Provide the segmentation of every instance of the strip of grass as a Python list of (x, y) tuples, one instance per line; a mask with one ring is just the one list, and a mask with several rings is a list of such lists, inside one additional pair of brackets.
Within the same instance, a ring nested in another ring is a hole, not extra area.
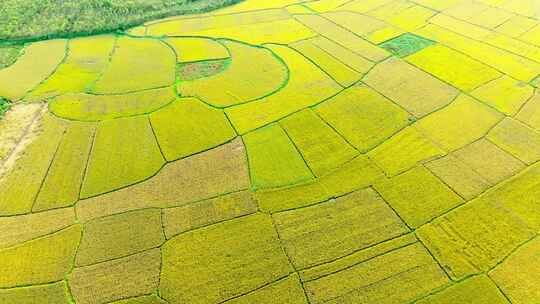
[(55, 37), (66, 37), (83, 34), (90, 34), (110, 31), (127, 28), (151, 20), (170, 16), (205, 12), (242, 1), (240, 0), (103, 0), (1, 0), (0, 7), (0, 40), (11, 40), (20, 41), (41, 39)]

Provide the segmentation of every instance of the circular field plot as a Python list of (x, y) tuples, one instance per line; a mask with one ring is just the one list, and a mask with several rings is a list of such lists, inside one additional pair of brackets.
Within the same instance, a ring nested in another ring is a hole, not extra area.
[(524, 304), (540, 303), (540, 238), (540, 23), (535, 4), (522, 1), (404, 1), (380, 0), (248, 1), (207, 14), (156, 20), (121, 33), (35, 42), (25, 46), (17, 60), (0, 70), (0, 96), (15, 104), (0, 122), (0, 303), (105, 304), (339, 303), (394, 304), (463, 303)]

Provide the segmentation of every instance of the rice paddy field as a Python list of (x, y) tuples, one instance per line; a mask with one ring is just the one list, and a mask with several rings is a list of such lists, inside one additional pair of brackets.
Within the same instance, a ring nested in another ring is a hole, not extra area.
[[(247, 0), (209, 12), (158, 19), (163, 15), (148, 12), (135, 27), (112, 26), (95, 35), (80, 36), (70, 25), (64, 38), (42, 39), (55, 29), (1, 28), (7, 41), (0, 49), (0, 170), (0, 303), (5, 304), (346, 304), (540, 304), (540, 32), (540, 0)], [(40, 39), (23, 44), (14, 43), (19, 37)]]

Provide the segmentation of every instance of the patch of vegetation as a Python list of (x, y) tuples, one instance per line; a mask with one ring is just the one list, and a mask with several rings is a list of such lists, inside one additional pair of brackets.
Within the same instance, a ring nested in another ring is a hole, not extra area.
[(0, 98), (0, 118), (2, 118), (5, 113), (9, 109), (10, 105), (10, 103), (5, 99), (1, 97)]
[(394, 55), (402, 58), (415, 53), (431, 45), (435, 44), (435, 42), (426, 38), (408, 33), (402, 35), (390, 40), (379, 45)]
[(534, 79), (533, 79), (531, 83), (532, 85), (533, 86), (538, 88), (539, 86), (540, 88), (540, 75), (538, 76)]
[(221, 72), (225, 70), (230, 63), (230, 59), (220, 59), (218, 60), (204, 61), (200, 62), (186, 63), (182, 63), (178, 65), (178, 70), (177, 72), (182, 80), (193, 80), (212, 76)]
[[(18, 45), (14, 46), (0, 46), (0, 69), (7, 67), (14, 63), (18, 57), (23, 47), (22, 45)], [(3, 30), (1, 29), (0, 29), (1, 32)], [(0, 6), (2, 5), (1, 3)], [(2, 22), (1, 20), (0, 23)]]
[(16, 40), (37, 39), (50, 37), (69, 36), (77, 34), (90, 34), (128, 28), (142, 23), (146, 21), (170, 16), (205, 12), (242, 1), (243, 0), (133, 0), (129, 1), (121, 0), (43, 0), (39, 1), (31, 0), (2, 0), (0, 4), (0, 40)]

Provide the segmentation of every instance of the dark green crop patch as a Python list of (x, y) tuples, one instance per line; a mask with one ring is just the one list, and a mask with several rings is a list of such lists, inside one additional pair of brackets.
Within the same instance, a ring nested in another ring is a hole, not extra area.
[(409, 33), (404, 34), (390, 40), (383, 42), (380, 46), (388, 51), (394, 55), (401, 58), (408, 56), (417, 52), (431, 45), (435, 44), (435, 41), (430, 40), (420, 36)]
[(2, 118), (9, 108), (10, 107), (10, 103), (5, 99), (1, 97), (0, 98), (0, 118)]

